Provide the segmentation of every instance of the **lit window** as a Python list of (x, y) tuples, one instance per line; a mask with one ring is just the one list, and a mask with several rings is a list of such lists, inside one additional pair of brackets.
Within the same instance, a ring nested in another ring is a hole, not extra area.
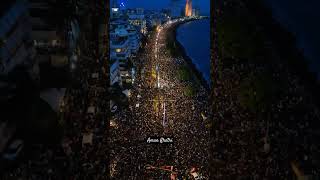
[(116, 49), (117, 54), (118, 53), (121, 52), (121, 49)]

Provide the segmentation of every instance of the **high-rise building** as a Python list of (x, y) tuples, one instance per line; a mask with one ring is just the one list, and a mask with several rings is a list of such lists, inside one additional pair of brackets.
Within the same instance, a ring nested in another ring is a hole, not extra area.
[(128, 70), (126, 67), (129, 57), (136, 53), (140, 47), (140, 34), (134, 26), (128, 23), (128, 21), (122, 20), (117, 20), (110, 23), (110, 64), (111, 64), (110, 75), (111, 85), (117, 82), (121, 85), (121, 81), (126, 81), (128, 78)]
[(195, 16), (198, 16), (196, 17), (200, 16), (200, 10), (197, 6), (197, 8), (195, 8)]
[(127, 10), (127, 14), (129, 18), (129, 23), (139, 28), (139, 31), (144, 34), (146, 34), (147, 33), (146, 20), (144, 13), (144, 9), (142, 8), (136, 8), (134, 9), (129, 9)]
[(196, 16), (196, 9), (192, 9), (192, 16)]
[(186, 0), (185, 12), (185, 16), (192, 16), (192, 0)]
[(117, 0), (113, 0), (111, 5), (111, 9), (110, 16), (112, 18), (116, 18), (120, 16), (120, 8)]

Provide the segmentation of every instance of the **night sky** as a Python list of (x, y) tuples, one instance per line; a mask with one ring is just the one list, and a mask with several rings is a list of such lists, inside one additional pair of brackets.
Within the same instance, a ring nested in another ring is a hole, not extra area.
[[(172, 1), (176, 1), (178, 4), (183, 5), (185, 4), (186, 0), (118, 0), (119, 3), (123, 2), (127, 8), (132, 8), (141, 7), (147, 9), (160, 9), (165, 8), (170, 6), (170, 2)], [(209, 15), (210, 13), (210, 0), (192, 0), (193, 6), (201, 8), (200, 9), (201, 14), (205, 15)]]

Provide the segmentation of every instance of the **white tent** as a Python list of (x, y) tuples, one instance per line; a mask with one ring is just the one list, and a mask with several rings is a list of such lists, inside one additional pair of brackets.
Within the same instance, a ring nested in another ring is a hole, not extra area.
[(127, 89), (121, 92), (123, 93), (128, 97), (132, 96), (131, 95), (131, 91)]
[(87, 144), (92, 144), (93, 134), (92, 133), (88, 133), (83, 135), (82, 145)]
[(51, 64), (56, 67), (60, 67), (68, 64), (68, 57), (63, 55), (53, 55), (49, 56), (51, 57)]
[(61, 103), (63, 103), (63, 98), (65, 94), (66, 88), (56, 89), (58, 88), (52, 88), (45, 90), (40, 93), (40, 97), (44, 100), (52, 107), (55, 112), (58, 112), (60, 107)]
[(94, 78), (98, 78), (99, 76), (99, 74), (97, 73), (92, 73), (92, 76), (90, 77)]
[(88, 107), (87, 113), (89, 113), (94, 114), (95, 112), (95, 107), (93, 106), (89, 106), (91, 107)]
[(270, 151), (270, 144), (269, 143), (265, 143), (264, 146), (264, 152), (267, 153)]

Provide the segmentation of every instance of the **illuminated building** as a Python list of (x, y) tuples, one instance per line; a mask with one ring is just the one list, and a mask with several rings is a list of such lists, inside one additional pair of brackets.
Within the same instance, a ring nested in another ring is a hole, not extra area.
[(198, 16), (196, 17), (200, 16), (200, 9), (199, 8), (195, 8), (195, 16)]
[(110, 37), (110, 58), (111, 62), (110, 63), (111, 67), (110, 72), (110, 77), (111, 85), (118, 82), (121, 86), (123, 81), (126, 81), (131, 78), (127, 78), (128, 70), (126, 67), (128, 60), (131, 56), (137, 52), (140, 47), (140, 34), (134, 26), (123, 20), (118, 20), (110, 22), (110, 31), (109, 29)]
[(144, 34), (148, 33), (147, 32), (146, 21), (144, 13), (144, 9), (140, 8), (137, 8), (133, 9), (129, 9), (127, 10), (127, 14), (129, 18), (129, 23), (135, 26), (139, 27), (139, 31)]
[(192, 0), (188, 0), (186, 1), (185, 12), (185, 16), (192, 16)]
[(111, 18), (116, 18), (120, 16), (120, 10), (117, 0), (113, 0), (112, 2), (111, 13), (110, 14)]

